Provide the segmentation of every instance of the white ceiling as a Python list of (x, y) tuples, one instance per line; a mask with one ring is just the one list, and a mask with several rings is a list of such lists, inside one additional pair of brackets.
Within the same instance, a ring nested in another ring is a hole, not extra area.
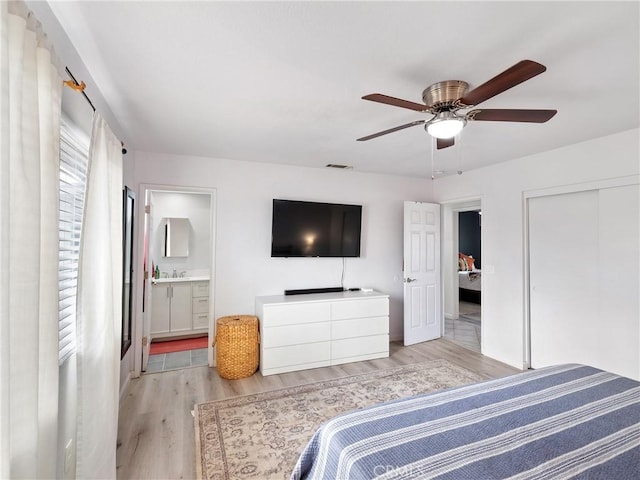
[[(358, 170), (429, 178), (435, 169), (449, 173), (504, 161), (638, 127), (640, 98), (639, 2), (415, 2), (181, 2), (50, 1), (50, 7), (69, 36), (127, 136), (128, 148), (136, 150), (320, 167), (329, 163), (349, 165)], [(377, 92), (420, 103), (423, 89), (434, 82), (451, 79), (465, 80), (473, 89), (524, 58), (545, 64), (547, 71), (481, 104), (486, 108), (558, 109), (558, 114), (546, 124), (469, 122), (455, 147), (433, 152), (431, 139), (420, 125), (364, 142), (356, 142), (356, 138), (431, 116), (360, 99), (364, 95)]]

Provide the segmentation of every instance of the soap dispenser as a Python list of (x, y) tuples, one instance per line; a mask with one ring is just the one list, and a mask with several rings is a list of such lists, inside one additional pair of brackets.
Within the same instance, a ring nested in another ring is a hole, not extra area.
[(155, 275), (155, 279), (159, 279), (160, 277), (160, 273), (159, 268), (156, 264), (154, 275)]

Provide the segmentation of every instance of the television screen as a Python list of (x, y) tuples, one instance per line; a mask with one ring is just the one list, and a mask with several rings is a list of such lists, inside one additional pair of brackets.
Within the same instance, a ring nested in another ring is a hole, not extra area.
[(273, 199), (272, 228), (272, 242), (271, 257), (360, 257), (361, 224), (362, 206), (339, 204)]

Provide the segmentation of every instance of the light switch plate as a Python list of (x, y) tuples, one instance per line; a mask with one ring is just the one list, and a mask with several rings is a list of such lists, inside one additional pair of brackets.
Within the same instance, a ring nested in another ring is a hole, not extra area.
[(73, 461), (74, 455), (73, 443), (73, 439), (69, 439), (65, 447), (65, 451), (64, 470), (65, 473), (68, 473), (71, 467)]

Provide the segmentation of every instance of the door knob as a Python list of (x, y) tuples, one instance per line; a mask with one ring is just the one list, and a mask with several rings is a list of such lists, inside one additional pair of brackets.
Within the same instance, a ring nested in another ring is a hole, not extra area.
[(417, 279), (413, 279), (408, 277), (407, 279), (406, 277), (405, 281), (404, 279), (405, 283), (410, 283), (416, 281), (417, 281)]

